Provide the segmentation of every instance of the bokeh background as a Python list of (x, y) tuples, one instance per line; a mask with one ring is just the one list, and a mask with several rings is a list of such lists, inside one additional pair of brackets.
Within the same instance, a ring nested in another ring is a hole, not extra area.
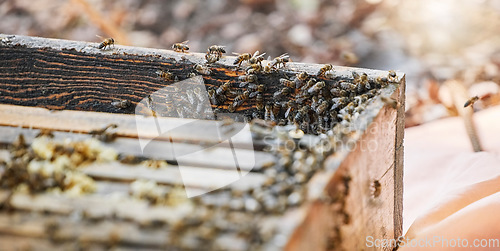
[(114, 38), (118, 44), (158, 48), (169, 48), (173, 43), (189, 40), (190, 51), (204, 52), (208, 46), (215, 44), (226, 46), (228, 52), (267, 52), (266, 56), (275, 57), (287, 52), (295, 62), (325, 63), (386, 70), (399, 70), (405, 72), (407, 77), (407, 113), (406, 126), (410, 127), (443, 117), (459, 115), (450, 98), (450, 89), (444, 83), (450, 80), (456, 80), (469, 91), (469, 96), (478, 95), (485, 97), (474, 107), (479, 110), (499, 103), (500, 63), (500, 1), (492, 0), (271, 0), (177, 0), (170, 1), (151, 0), (2, 0), (0, 4), (0, 33), (26, 35), (99, 42), (97, 35)]

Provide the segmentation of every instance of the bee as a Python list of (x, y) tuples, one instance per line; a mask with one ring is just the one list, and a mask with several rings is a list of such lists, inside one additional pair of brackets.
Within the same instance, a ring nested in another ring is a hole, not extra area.
[(221, 57), (217, 54), (213, 55), (215, 54), (207, 54), (206, 53), (205, 58), (208, 64), (211, 64), (217, 62), (220, 58)]
[(209, 89), (207, 92), (212, 103), (212, 104), (217, 105), (221, 105), (225, 102), (226, 98), (226, 96), (222, 95), (217, 95), (215, 90), (213, 89)]
[(97, 138), (101, 141), (106, 142), (110, 142), (116, 139), (117, 135), (116, 132), (110, 132), (111, 129), (115, 129), (119, 126), (115, 124), (110, 124), (105, 127), (101, 129), (93, 130), (89, 131), (89, 134), (92, 135)]
[(390, 70), (388, 74), (387, 79), (390, 81), (395, 81), (397, 76), (396, 72), (394, 70)]
[(343, 90), (347, 91), (351, 91), (356, 90), (356, 85), (350, 82), (346, 81), (340, 81), (339, 83), (339, 87)]
[(249, 60), (249, 63), (252, 64), (260, 64), (261, 66), (261, 63), (264, 59), (264, 55), (267, 53), (263, 53), (259, 55), (258, 56), (259, 52), (260, 51), (256, 51)]
[(195, 64), (193, 68), (199, 73), (205, 75), (209, 75), (211, 74), (211, 70), (207, 67), (200, 64)]
[(290, 88), (295, 88), (296, 86), (296, 84), (292, 81), (287, 79), (281, 78), (280, 81), (280, 83)]
[(286, 104), (285, 102), (286, 110), (284, 116), (287, 119), (291, 120), (292, 117), (294, 112), (297, 107), (297, 103), (295, 101), (291, 100), (289, 100)]
[(233, 52), (234, 55), (238, 55), (238, 56), (233, 63), (233, 65), (238, 65), (238, 67), (241, 67), (241, 65), (243, 62), (244, 61), (249, 61), (252, 56), (250, 53), (245, 53), (241, 54), (235, 53)]
[(287, 87), (285, 87), (280, 90), (274, 93), (273, 96), (276, 99), (280, 98), (284, 98), (285, 97), (291, 93), (291, 88)]
[[(272, 113), (272, 105), (268, 103), (268, 104), (265, 105), (264, 120), (271, 120), (273, 119), (274, 121), (274, 115)], [(271, 117), (272, 115), (272, 119)]]
[(307, 106), (303, 106), (303, 107), (299, 109), (297, 113), (295, 114), (294, 121), (295, 123), (299, 123), (305, 120), (306, 118), (308, 121), (308, 117), (309, 107)]
[(309, 76), (307, 73), (308, 72), (303, 72), (296, 74), (296, 78), (301, 81), (306, 81)]
[[(253, 87), (251, 89), (254, 90), (250, 95), (249, 97), (252, 98), (256, 96), (258, 94), (262, 94), (265, 90), (265, 85), (261, 84), (259, 85), (254, 85), (255, 87), (251, 86)], [(250, 86), (248, 87), (250, 88)]]
[(248, 99), (250, 94), (250, 91), (246, 90), (248, 91), (245, 91), (241, 94), (237, 96), (234, 98), (234, 102), (239, 102), (244, 101)]
[(111, 102), (111, 105), (115, 107), (115, 108), (122, 109), (126, 109), (131, 106), (131, 102), (128, 100), (117, 100), (119, 101), (115, 101)]
[(345, 97), (336, 97), (338, 98), (334, 98), (330, 101), (332, 101), (332, 107), (331, 105), (330, 110), (337, 110), (342, 108), (349, 103), (349, 98)]
[(247, 90), (241, 94), (235, 97), (231, 106), (229, 106), (229, 110), (230, 112), (234, 112), (235, 109), (243, 104), (243, 102), (247, 100), (249, 97), (250, 93), (251, 92)]
[(100, 38), (104, 40), (99, 44), (98, 49), (106, 49), (106, 47), (111, 47), (109, 46), (114, 45), (115, 42), (113, 38), (104, 38), (98, 35), (96, 35)]
[(274, 69), (278, 68), (280, 64), (284, 67), (286, 66), (286, 63), (291, 61), (287, 53), (285, 53), (275, 58), (269, 63), (270, 68)]
[[(302, 87), (309, 76), (308, 75), (306, 72), (303, 72), (296, 74), (294, 81), (296, 85), (296, 88), (300, 88)], [(311, 81), (315, 82), (315, 79), (310, 79), (309, 82)]]
[(256, 75), (252, 74), (248, 74), (248, 75), (239, 76), (238, 79), (239, 81), (243, 81), (251, 83), (256, 82), (258, 79)]
[(199, 87), (195, 87), (197, 88), (194, 88), (193, 92), (196, 97), (197, 97), (201, 104), (202, 103), (206, 100), (206, 95), (203, 94), (205, 93), (203, 93), (201, 88)]
[(477, 96), (475, 96), (471, 98), (466, 101), (464, 105), (464, 108), (470, 106), (472, 106), (475, 102), (479, 100), (479, 97)]
[(187, 44), (187, 42), (190, 40), (185, 40), (187, 41), (184, 41), (180, 43), (175, 43), (172, 45), (172, 49), (177, 52), (185, 52), (189, 50), (189, 48)]
[(260, 72), (262, 69), (262, 65), (260, 64), (252, 64), (246, 68), (246, 69), (247, 74), (252, 74), (258, 72)]
[(316, 106), (316, 110), (315, 110), (318, 115), (323, 115), (329, 107), (329, 105), (328, 101), (324, 100), (323, 100), (317, 108)]
[(311, 100), (312, 100), (310, 107), (314, 110), (319, 104), (320, 102), (320, 100), (318, 96), (312, 96)]
[(325, 76), (325, 73), (332, 70), (333, 68), (334, 67), (330, 64), (326, 64), (321, 68), (320, 68), (319, 72), (317, 74), (318, 78), (320, 76)]
[[(307, 90), (313, 86), (316, 82), (317, 81), (313, 78), (312, 78), (306, 82), (300, 81), (302, 83), (301, 85), (300, 86), (300, 90), (302, 91)], [(296, 79), (295, 81), (296, 83), (300, 80)], [(304, 83), (306, 84), (302, 85), (302, 84)]]
[(207, 54), (214, 54), (218, 55), (219, 58), (223, 56), (221, 55), (224, 53), (226, 53), (225, 48), (225, 46), (213, 45), (208, 48)]
[(176, 78), (174, 78), (174, 74), (170, 73), (169, 71), (157, 70), (156, 73), (157, 75), (167, 81), (172, 81)]
[(378, 77), (375, 79), (375, 83), (380, 86), (383, 87), (384, 87), (388, 84), (388, 80), (387, 77)]
[(320, 91), (326, 86), (325, 82), (321, 81), (319, 82), (318, 82), (308, 89), (308, 93), (312, 94), (316, 94)]
[(352, 75), (354, 79), (353, 82), (355, 83), (359, 83), (368, 81), (368, 75), (366, 73), (362, 73), (360, 74), (356, 72), (352, 72)]
[(256, 106), (257, 110), (262, 111), (264, 108), (264, 102), (263, 95), (260, 93), (259, 92), (256, 96)]
[(349, 95), (348, 94), (345, 90), (338, 88), (331, 88), (330, 91), (331, 94), (337, 97), (341, 97)]
[(221, 95), (228, 91), (230, 89), (231, 85), (230, 81), (228, 81), (218, 87), (216, 90), (216, 94), (218, 95)]
[(177, 107), (176, 109), (178, 117), (179, 118), (185, 118), (186, 116), (186, 115), (182, 107)]

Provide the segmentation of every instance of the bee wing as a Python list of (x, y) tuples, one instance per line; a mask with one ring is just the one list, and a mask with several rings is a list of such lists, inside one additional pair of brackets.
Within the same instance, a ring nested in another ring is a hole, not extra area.
[[(267, 53), (263, 53), (259, 55), (256, 57), (258, 58), (262, 57)], [(257, 52), (258, 52), (258, 51), (257, 50)]]
[(252, 56), (252, 57), (256, 57), (259, 53), (259, 51), (255, 51), (253, 55)]
[(243, 55), (241, 54), (236, 52), (232, 52), (232, 54), (238, 56)]
[(100, 38), (100, 39), (104, 40), (105, 38), (101, 36), (96, 34), (96, 37)]
[(185, 44), (189, 42), (189, 40), (186, 40), (180, 43), (181, 44)]
[(239, 87), (243, 87), (247, 85), (249, 83), (247, 82), (241, 82), (239, 86)]
[(259, 92), (252, 92), (251, 94), (250, 92), (249, 98), (251, 98), (255, 97), (258, 93)]

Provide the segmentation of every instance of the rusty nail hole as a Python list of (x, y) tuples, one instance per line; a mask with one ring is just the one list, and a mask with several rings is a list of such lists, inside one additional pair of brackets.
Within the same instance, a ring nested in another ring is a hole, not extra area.
[(378, 180), (374, 180), (371, 185), (371, 189), (372, 195), (374, 198), (378, 198), (376, 197), (380, 196), (381, 192), (381, 184)]

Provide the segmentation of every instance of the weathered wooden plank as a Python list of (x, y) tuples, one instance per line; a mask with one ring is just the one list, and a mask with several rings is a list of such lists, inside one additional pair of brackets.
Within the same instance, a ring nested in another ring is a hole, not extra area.
[[(123, 137), (118, 137), (110, 142), (101, 142), (106, 146), (112, 148), (122, 155), (141, 156), (158, 160), (165, 160), (173, 163), (177, 162), (176, 156), (183, 152), (190, 153), (189, 158), (184, 159), (181, 164), (184, 166), (189, 166), (206, 167), (222, 169), (234, 169), (235, 165), (233, 157), (233, 153), (228, 143), (222, 143), (207, 149), (204, 145), (200, 145), (185, 143), (171, 142), (163, 140), (157, 140), (151, 141), (146, 149), (142, 150), (138, 139)], [(275, 158), (272, 154), (260, 151), (253, 151), (245, 148), (249, 144), (239, 144), (237, 140), (236, 144), (233, 142), (232, 147), (236, 148), (239, 160), (238, 165), (241, 170), (250, 171), (257, 171), (269, 164), (275, 162)], [(33, 129), (14, 127), (0, 126), (0, 144), (9, 144), (15, 141), (20, 134), (22, 134), (29, 145), (35, 137), (40, 133), (40, 129)], [(83, 141), (92, 137), (88, 134), (79, 134), (57, 131), (53, 131), (54, 140), (61, 142), (67, 139)], [(0, 151), (0, 157), (8, 153)]]

